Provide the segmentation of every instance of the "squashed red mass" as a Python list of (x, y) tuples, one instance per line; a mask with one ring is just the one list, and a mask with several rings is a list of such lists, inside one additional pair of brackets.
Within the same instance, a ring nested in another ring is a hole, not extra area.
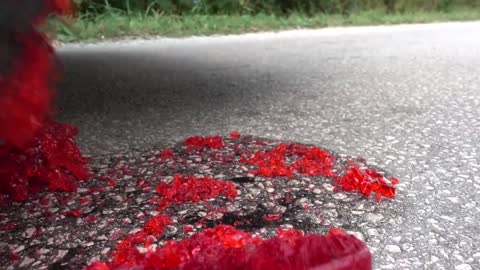
[(370, 270), (372, 266), (372, 260), (370, 252), (364, 244), (353, 236), (345, 234), (334, 234), (330, 233), (326, 235), (310, 234), (305, 235), (300, 231), (287, 231), (279, 230), (277, 237), (269, 239), (262, 239), (230, 226), (220, 225), (214, 228), (206, 230), (182, 241), (169, 241), (162, 247), (142, 253), (132, 246), (129, 252), (125, 251), (121, 254), (123, 259), (110, 262), (94, 262), (84, 270), (157, 269), (203, 269), (207, 270), (214, 269), (229, 269), (247, 270), (251, 269), (280, 270), (302, 270), (311, 269), (340, 270), (354, 269), (359, 270)]
[(230, 138), (233, 139), (240, 139), (241, 136), (239, 132), (237, 131), (232, 131), (230, 134)]

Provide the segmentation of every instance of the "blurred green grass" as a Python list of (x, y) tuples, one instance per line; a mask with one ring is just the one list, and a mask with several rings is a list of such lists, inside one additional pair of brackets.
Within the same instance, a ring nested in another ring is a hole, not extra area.
[(129, 37), (144, 37), (153, 36), (182, 37), (196, 35), (237, 34), (251, 32), (286, 30), (302, 28), (306, 29), (341, 26), (382, 25), (412, 23), (423, 23), (449, 21), (471, 21), (480, 19), (480, 10), (472, 9), (460, 9), (447, 12), (440, 12), (436, 11), (430, 12), (421, 11), (417, 12), (389, 14), (382, 10), (360, 11), (347, 16), (322, 14), (311, 16), (306, 16), (295, 12), (289, 16), (279, 16), (262, 14), (252, 15), (185, 15), (181, 16), (156, 14), (146, 16), (140, 13), (128, 15), (112, 12), (95, 16), (81, 16), (75, 19), (73, 26), (69, 27), (55, 21), (51, 22), (56, 33), (56, 38), (62, 42), (95, 41), (106, 39), (115, 39)]

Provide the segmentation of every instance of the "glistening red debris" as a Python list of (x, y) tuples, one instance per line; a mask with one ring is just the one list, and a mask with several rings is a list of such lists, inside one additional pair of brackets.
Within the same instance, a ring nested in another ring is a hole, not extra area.
[(375, 170), (367, 168), (368, 169), (361, 169), (360, 166), (355, 163), (351, 163), (351, 166), (346, 173), (342, 176), (337, 178), (336, 182), (343, 190), (348, 191), (357, 191), (368, 197), (373, 192), (375, 193), (375, 197), (377, 202), (381, 201), (382, 197), (391, 198), (395, 197), (396, 190), (392, 185), (398, 184), (398, 179), (392, 177), (389, 180), (391, 184), (387, 183), (386, 178)]
[(197, 136), (193, 136), (195, 137), (190, 137), (185, 140), (183, 145), (187, 147), (187, 151), (191, 152), (192, 151), (198, 150), (204, 148), (220, 149), (220, 148), (224, 147), (225, 144), (222, 137), (220, 136), (213, 136), (207, 137)]
[[(292, 177), (294, 173), (303, 174), (312, 176), (321, 175), (330, 177), (335, 175), (332, 170), (335, 159), (331, 154), (324, 150), (313, 146), (310, 147), (293, 143), (291, 144), (281, 144), (273, 148), (266, 151), (259, 151), (249, 154), (243, 155), (241, 160), (244, 164), (255, 165), (259, 167), (251, 173), (268, 177), (276, 177), (281, 176)], [(288, 159), (292, 159), (289, 163)]]

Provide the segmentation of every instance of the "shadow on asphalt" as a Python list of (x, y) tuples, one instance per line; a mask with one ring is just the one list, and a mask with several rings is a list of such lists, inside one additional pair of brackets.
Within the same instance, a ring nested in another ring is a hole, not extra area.
[(268, 89), (271, 84), (283, 85), (282, 76), (273, 75), (266, 71), (255, 69), (252, 65), (235, 62), (229, 64), (228, 60), (211, 61), (206, 56), (203, 63), (200, 56), (193, 59), (183, 56), (178, 56), (161, 53), (143, 52), (139, 50), (131, 52), (90, 51), (63, 52), (59, 55), (62, 64), (63, 80), (59, 88), (59, 114), (61, 118), (66, 119), (75, 118), (90, 114), (96, 114), (106, 116), (154, 112), (165, 114), (179, 114), (190, 113), (200, 110), (221, 110), (246, 107), (250, 110), (255, 107), (255, 103), (262, 103), (262, 99), (272, 99), (264, 89)]

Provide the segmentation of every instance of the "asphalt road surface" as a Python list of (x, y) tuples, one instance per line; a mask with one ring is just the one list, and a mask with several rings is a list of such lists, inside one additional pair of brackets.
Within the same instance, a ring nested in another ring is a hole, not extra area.
[(79, 125), (81, 147), (92, 156), (110, 155), (177, 142), (190, 135), (228, 134), (232, 130), (263, 137), (312, 143), (343, 154), (365, 157), (369, 164), (380, 166), (400, 179), (397, 198), (366, 218), (381, 225), (374, 227), (360, 224), (360, 232), (375, 255), (375, 269), (480, 269), (480, 101), (480, 22), (421, 25), (332, 29), (204, 38), (135, 40), (91, 45), (79, 44), (65, 46), (59, 49), (65, 72), (65, 80), (61, 87), (59, 119)]

